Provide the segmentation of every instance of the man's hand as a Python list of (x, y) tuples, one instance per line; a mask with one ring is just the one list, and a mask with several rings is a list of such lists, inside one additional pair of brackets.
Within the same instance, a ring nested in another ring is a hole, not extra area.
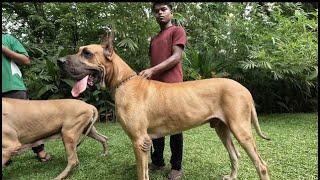
[(146, 69), (140, 72), (139, 75), (145, 78), (150, 79), (154, 73), (153, 69), (151, 68), (147, 69)]
[(177, 45), (174, 45), (172, 49), (173, 50), (173, 54), (170, 57), (159, 64), (155, 66), (151, 67), (153, 68), (146, 69), (140, 72), (139, 75), (148, 79), (149, 79), (154, 75), (159, 74), (173, 67), (177, 64), (182, 60), (182, 56), (183, 48)]

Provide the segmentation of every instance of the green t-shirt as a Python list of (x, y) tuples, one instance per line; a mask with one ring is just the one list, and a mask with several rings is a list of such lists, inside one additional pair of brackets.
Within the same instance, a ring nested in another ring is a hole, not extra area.
[[(15, 62), (10, 59), (2, 53), (2, 93), (14, 90), (26, 90), (26, 88), (24, 84), (21, 72)], [(12, 36), (8, 34), (2, 34), (2, 45), (3, 45), (13, 51), (24, 55), (29, 56), (26, 50), (23, 46), (17, 39)]]

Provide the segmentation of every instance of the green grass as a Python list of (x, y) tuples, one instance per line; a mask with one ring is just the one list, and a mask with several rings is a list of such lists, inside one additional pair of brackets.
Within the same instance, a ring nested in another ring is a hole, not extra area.
[[(277, 180), (297, 179), (298, 180), (304, 179), (309, 180), (314, 179), (318, 179), (318, 160), (317, 156), (318, 152), (318, 115), (314, 113), (312, 114), (286, 114), (264, 115), (259, 117), (260, 125), (262, 129), (272, 140), (266, 141), (254, 134), (260, 154), (269, 167), (270, 178)], [(102, 123), (97, 123), (96, 126), (99, 131), (109, 137), (110, 156), (106, 157), (101, 157), (102, 148), (100, 144), (88, 137), (78, 149), (78, 156), (81, 164), (76, 168), (68, 179), (89, 179), (130, 180), (137, 179), (135, 161), (134, 156), (130, 140), (125, 134), (118, 123), (114, 123), (106, 125)], [(183, 162), (184, 174), (184, 179), (190, 180), (221, 179), (222, 176), (230, 172), (230, 164), (227, 152), (215, 132), (207, 124), (203, 126), (184, 132), (184, 155)], [(36, 160), (31, 150), (29, 150), (19, 156), (12, 157), (13, 163), (9, 166), (2, 169), (3, 179), (39, 179), (43, 180), (48, 179), (52, 179), (58, 175), (66, 166), (66, 159), (63, 145), (61, 140), (46, 142), (46, 149), (54, 158), (51, 162), (45, 163), (41, 163)], [(248, 156), (235, 140), (234, 141), (241, 154), (241, 158), (239, 162), (239, 170), (238, 179), (242, 180), (259, 179), (254, 167)], [(170, 169), (169, 159), (170, 157), (169, 138), (166, 138), (165, 157), (167, 167), (165, 172), (158, 172), (154, 174), (150, 174), (150, 179), (161, 180), (166, 179), (166, 176)]]

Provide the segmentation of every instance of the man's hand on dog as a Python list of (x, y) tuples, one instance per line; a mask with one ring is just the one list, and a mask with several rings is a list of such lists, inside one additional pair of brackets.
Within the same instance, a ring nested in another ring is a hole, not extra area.
[(154, 73), (153, 69), (151, 68), (147, 69), (146, 69), (140, 72), (139, 75), (145, 78), (150, 79)]

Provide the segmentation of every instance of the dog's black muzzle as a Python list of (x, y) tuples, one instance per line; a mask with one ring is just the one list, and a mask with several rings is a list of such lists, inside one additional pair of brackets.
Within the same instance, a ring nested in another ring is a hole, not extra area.
[(59, 58), (57, 62), (59, 67), (65, 71), (70, 77), (76, 80), (80, 80), (84, 78), (85, 76), (90, 75), (96, 79), (100, 79), (101, 69), (100, 69), (97, 67), (90, 67), (85, 64), (80, 62), (81, 61), (72, 61), (70, 56), (66, 56), (66, 57)]

